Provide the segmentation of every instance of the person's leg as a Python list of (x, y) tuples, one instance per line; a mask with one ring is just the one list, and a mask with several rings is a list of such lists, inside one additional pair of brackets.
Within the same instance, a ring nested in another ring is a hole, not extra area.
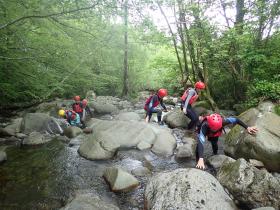
[(188, 125), (188, 129), (191, 130), (189, 129), (195, 128), (195, 127), (197, 124), (199, 120), (198, 116), (191, 106), (190, 104), (187, 108), (187, 112), (186, 116), (190, 118), (191, 120), (189, 124)]
[(217, 155), (218, 149), (218, 138), (220, 137), (210, 137), (207, 139), (211, 142), (213, 154), (216, 155)]

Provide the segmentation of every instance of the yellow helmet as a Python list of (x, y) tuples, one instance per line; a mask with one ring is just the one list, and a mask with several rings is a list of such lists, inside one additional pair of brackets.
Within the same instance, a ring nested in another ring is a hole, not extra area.
[(65, 110), (61, 109), (60, 109), (58, 113), (59, 116), (64, 117), (65, 115)]

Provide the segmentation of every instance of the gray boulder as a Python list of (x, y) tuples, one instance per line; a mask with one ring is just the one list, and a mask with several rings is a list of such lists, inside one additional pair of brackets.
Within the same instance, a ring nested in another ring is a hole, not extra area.
[(34, 131), (41, 132), (49, 132), (53, 134), (60, 134), (62, 129), (61, 130), (60, 124), (57, 120), (56, 118), (51, 117), (46, 114), (42, 113), (27, 113), (24, 117), (21, 124), (21, 131), (26, 134), (28, 134)]
[(179, 108), (176, 108), (166, 114), (163, 118), (163, 119), (169, 127), (174, 128), (182, 127), (180, 128), (186, 128), (190, 120), (189, 120)]
[(40, 133), (35, 131), (35, 132), (30, 133), (27, 137), (23, 139), (22, 144), (25, 145), (34, 145), (43, 144), (48, 142), (52, 140), (50, 137), (44, 136), (44, 135)]
[(244, 204), (249, 208), (256, 208), (264, 206), (272, 206), (278, 210), (280, 207), (280, 181), (278, 180), (265, 170), (260, 170), (254, 167), (243, 159), (239, 159), (234, 162), (224, 162), (217, 175), (217, 178), (223, 186), (227, 188), (234, 197), (236, 199)]
[(133, 112), (125, 112), (118, 114), (115, 118), (115, 119), (123, 121), (140, 121), (141, 118), (140, 117), (137, 113)]
[(81, 128), (74, 126), (71, 126), (67, 127), (65, 130), (64, 128), (64, 132), (63, 132), (65, 136), (69, 137), (67, 138), (72, 138), (76, 137), (83, 132)]
[(0, 151), (0, 163), (1, 163), (7, 160), (7, 155), (5, 151)]
[(86, 193), (82, 194), (79, 194), (69, 203), (64, 207), (59, 210), (63, 210), (105, 210), (118, 210), (120, 209), (116, 206), (107, 202), (102, 200), (98, 195), (91, 193)]
[(137, 187), (139, 184), (138, 180), (133, 176), (127, 172), (119, 168), (115, 168), (111, 167), (113, 168), (107, 168), (104, 173), (103, 176), (109, 184), (112, 191), (115, 192), (127, 192)]
[(152, 177), (149, 181), (146, 187), (145, 192), (145, 205), (144, 209), (147, 210), (177, 209), (181, 210), (192, 209), (202, 209), (206, 210), (213, 209), (217, 209), (230, 210), (237, 209), (233, 201), (225, 191), (218, 181), (210, 174), (201, 170), (190, 168), (186, 169), (178, 169), (171, 172), (166, 172), (160, 173)]
[(119, 112), (118, 108), (114, 105), (110, 104), (104, 104), (93, 101), (89, 103), (89, 107), (94, 109), (94, 113), (95, 112), (99, 114), (115, 114)]
[[(259, 110), (252, 108), (240, 115), (240, 119), (246, 123), (251, 126), (256, 125), (259, 130), (256, 136), (249, 135), (242, 127), (237, 125), (233, 127), (226, 137), (224, 147), (225, 154), (226, 154), (236, 159), (240, 158), (251, 159), (255, 159), (263, 162), (266, 168), (271, 171), (280, 171), (280, 116), (277, 115), (271, 112), (262, 112)], [(262, 110), (266, 110), (263, 104), (262, 106)]]

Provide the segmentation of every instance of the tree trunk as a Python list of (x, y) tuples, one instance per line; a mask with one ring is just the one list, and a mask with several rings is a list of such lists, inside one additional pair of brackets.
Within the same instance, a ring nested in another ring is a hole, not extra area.
[(125, 0), (124, 5), (124, 64), (123, 81), (123, 89), (122, 96), (127, 97), (128, 95), (128, 4), (127, 6), (128, 0)]

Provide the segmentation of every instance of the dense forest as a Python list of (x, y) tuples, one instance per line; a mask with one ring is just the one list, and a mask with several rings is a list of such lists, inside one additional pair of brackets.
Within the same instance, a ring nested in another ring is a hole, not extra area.
[(153, 90), (163, 87), (168, 89), (170, 95), (179, 96), (185, 87), (199, 80), (203, 81), (208, 85), (203, 95), (213, 108), (223, 108), (241, 110), (255, 105), (260, 101), (268, 99), (279, 103), (280, 97), (280, 35), (279, 31), (280, 0), (171, 0), (78, 0), (8, 0), (0, 0), (0, 94), (2, 107), (11, 107), (17, 104), (27, 103), (28, 104), (37, 103), (57, 97), (69, 98), (77, 94), (84, 95), (89, 90), (93, 90), (99, 95), (114, 95), (134, 98), (140, 90)]

